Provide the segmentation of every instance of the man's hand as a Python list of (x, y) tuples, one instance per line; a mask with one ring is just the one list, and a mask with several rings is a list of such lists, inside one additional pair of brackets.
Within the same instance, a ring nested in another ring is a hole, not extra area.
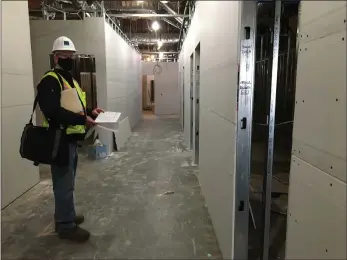
[(104, 113), (104, 110), (100, 108), (97, 108), (93, 110), (92, 113), (94, 116), (98, 116), (100, 113)]
[(96, 123), (91, 117), (87, 116), (86, 121), (86, 125), (89, 126), (94, 126)]

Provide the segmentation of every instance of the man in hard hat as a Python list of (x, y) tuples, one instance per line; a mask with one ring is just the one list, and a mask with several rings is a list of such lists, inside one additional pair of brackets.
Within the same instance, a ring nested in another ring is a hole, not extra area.
[[(69, 165), (65, 167), (52, 164), (51, 169), (55, 202), (55, 230), (58, 234), (60, 238), (67, 239), (78, 242), (83, 242), (88, 240), (90, 236), (89, 232), (77, 226), (83, 222), (85, 217), (76, 215), (74, 204), (74, 194), (75, 179), (77, 164), (77, 141), (84, 140), (86, 128), (86, 124), (90, 126), (95, 124), (93, 119), (104, 110), (97, 108), (89, 112), (86, 108), (86, 98), (84, 93), (77, 82), (73, 78), (70, 72), (73, 66), (73, 61), (76, 54), (76, 50), (74, 44), (69, 38), (63, 36), (56, 39), (53, 45), (53, 51), (55, 65), (54, 69), (46, 73), (37, 87), (38, 95), (38, 100), (40, 108), (43, 113), (43, 126), (62, 127), (66, 127), (66, 135), (69, 145)], [(75, 88), (84, 111), (81, 113), (75, 113), (65, 109), (60, 105), (61, 92), (71, 88)]]

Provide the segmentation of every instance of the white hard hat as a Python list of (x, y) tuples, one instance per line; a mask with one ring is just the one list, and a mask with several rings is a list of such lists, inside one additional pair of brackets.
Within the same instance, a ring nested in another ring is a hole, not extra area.
[(61, 36), (54, 41), (53, 46), (52, 52), (59, 51), (72, 51), (76, 52), (76, 50), (74, 44), (68, 37), (62, 36)]

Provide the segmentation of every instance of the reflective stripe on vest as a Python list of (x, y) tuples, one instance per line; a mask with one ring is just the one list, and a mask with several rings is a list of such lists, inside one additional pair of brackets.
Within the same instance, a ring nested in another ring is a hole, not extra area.
[[(84, 134), (86, 129), (84, 125), (78, 125), (74, 126), (68, 126), (68, 129), (67, 127), (66, 132), (68, 135), (73, 134)], [(57, 79), (61, 88), (62, 91), (66, 89), (72, 88), (66, 80), (60, 75), (62, 79), (63, 83), (64, 86), (62, 86), (59, 80), (59, 78), (55, 72), (52, 71), (47, 73), (42, 77), (44, 78), (48, 76), (51, 76)], [(75, 87), (79, 97), (82, 102), (84, 107), (86, 107), (86, 97), (85, 92), (83, 92), (78, 83), (78, 82), (73, 79), (74, 87)], [(49, 124), (45, 117), (43, 115), (43, 127), (47, 127), (50, 125)]]

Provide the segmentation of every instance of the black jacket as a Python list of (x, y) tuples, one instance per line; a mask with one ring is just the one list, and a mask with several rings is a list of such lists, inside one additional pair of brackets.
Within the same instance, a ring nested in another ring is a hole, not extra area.
[[(55, 127), (59, 127), (61, 125), (86, 125), (86, 116), (74, 113), (61, 107), (60, 103), (61, 93), (61, 89), (60, 84), (58, 80), (52, 76), (46, 76), (40, 82), (37, 87), (38, 102), (41, 110), (46, 118), (48, 118), (51, 126)], [(54, 70), (61, 75), (65, 80), (67, 80), (70, 86), (74, 87), (73, 79), (72, 75), (68, 72), (58, 69)], [(69, 135), (69, 140), (73, 141), (82, 140), (84, 139), (84, 135), (78, 134)], [(87, 110), (87, 115), (92, 117), (90, 110)]]

